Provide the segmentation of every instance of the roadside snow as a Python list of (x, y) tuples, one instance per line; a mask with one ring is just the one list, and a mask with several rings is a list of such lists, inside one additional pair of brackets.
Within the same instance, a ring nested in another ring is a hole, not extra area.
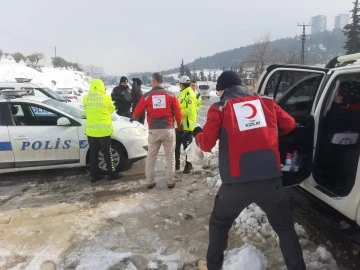
[[(52, 89), (61, 88), (79, 88), (84, 91), (87, 91), (89, 88), (91, 77), (86, 74), (86, 73), (69, 69), (62, 68), (44, 67), (39, 68), (39, 70), (26, 66), (25, 63), (16, 63), (14, 60), (5, 58), (3, 57), (0, 61), (0, 82), (15, 82), (15, 78), (31, 78), (33, 83), (42, 85)], [(56, 83), (55, 87), (53, 86), (52, 81), (55, 81)]]

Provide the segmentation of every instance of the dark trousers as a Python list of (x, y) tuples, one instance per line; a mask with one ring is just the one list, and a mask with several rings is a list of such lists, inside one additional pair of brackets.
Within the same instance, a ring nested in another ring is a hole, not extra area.
[(178, 164), (180, 164), (181, 144), (183, 146), (184, 151), (189, 145), (192, 141), (193, 138), (192, 133), (191, 131), (176, 131), (176, 138), (175, 157), (175, 162)]
[(299, 242), (298, 237), (295, 231), (291, 208), (283, 187), (281, 178), (247, 182), (235, 184), (222, 184), (216, 196), (214, 208), (210, 218), (209, 227), (209, 245), (207, 253), (207, 264), (208, 270), (221, 270), (224, 257), (223, 253), (227, 247), (228, 237), (228, 233), (234, 221), (245, 207), (254, 202), (265, 212), (272, 227), (279, 237), (281, 250), (288, 270), (302, 270), (306, 269), (301, 248)]
[(113, 163), (111, 151), (111, 138), (110, 136), (102, 137), (92, 137), (88, 136), (88, 139), (90, 151), (90, 171), (91, 177), (95, 178), (98, 177), (99, 173), (99, 151), (101, 150), (104, 156), (104, 159), (106, 163), (109, 175), (113, 174), (115, 172), (115, 168)]
[(145, 120), (145, 113), (141, 114), (143, 115), (140, 115), (139, 119), (137, 121), (142, 124), (144, 124)]

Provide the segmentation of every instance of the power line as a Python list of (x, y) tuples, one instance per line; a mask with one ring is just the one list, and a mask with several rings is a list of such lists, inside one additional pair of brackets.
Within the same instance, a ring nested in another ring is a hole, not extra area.
[(0, 34), (1, 34), (7, 37), (21, 42), (31, 46), (37, 47), (41, 46), (41, 47), (49, 49), (54, 47), (46, 45), (40, 42), (34, 41), (31, 40), (17, 34), (11, 32), (4, 29), (0, 28)]

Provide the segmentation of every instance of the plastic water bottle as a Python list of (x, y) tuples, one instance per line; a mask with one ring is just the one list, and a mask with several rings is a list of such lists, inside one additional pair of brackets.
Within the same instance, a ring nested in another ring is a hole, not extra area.
[(288, 153), (286, 154), (285, 165), (291, 165), (292, 163), (292, 158), (291, 153)]
[(291, 157), (291, 171), (296, 172), (300, 171), (299, 170), (300, 162), (300, 158), (298, 154), (298, 151), (296, 150), (295, 149)]

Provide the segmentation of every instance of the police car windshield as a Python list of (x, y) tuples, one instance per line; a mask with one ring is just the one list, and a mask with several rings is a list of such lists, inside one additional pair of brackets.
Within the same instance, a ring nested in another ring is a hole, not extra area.
[(52, 99), (48, 99), (42, 102), (47, 105), (48, 105), (64, 112), (76, 118), (83, 119), (85, 119), (85, 115), (84, 111), (79, 108), (74, 107), (66, 104), (67, 103), (60, 102), (56, 100)]

